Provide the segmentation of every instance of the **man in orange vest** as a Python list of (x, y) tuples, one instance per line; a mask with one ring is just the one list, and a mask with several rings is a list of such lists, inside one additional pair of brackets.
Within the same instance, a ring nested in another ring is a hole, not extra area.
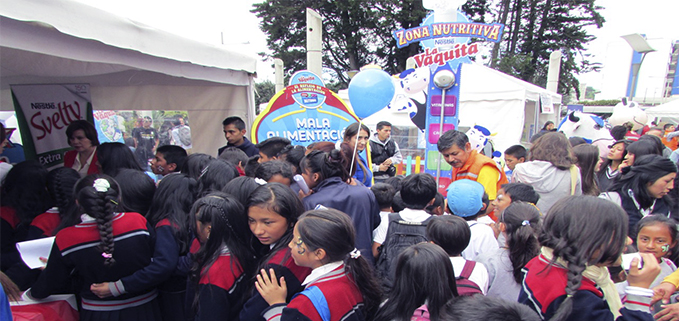
[(437, 146), (445, 161), (453, 167), (452, 172), (452, 178), (451, 182), (461, 179), (468, 179), (476, 181), (483, 185), (486, 193), (491, 201), (495, 199), (498, 191), (502, 185), (508, 183), (505, 173), (499, 169), (496, 163), (490, 158), (472, 149), (468, 138), (465, 133), (457, 130), (449, 130), (442, 135), (437, 142)]

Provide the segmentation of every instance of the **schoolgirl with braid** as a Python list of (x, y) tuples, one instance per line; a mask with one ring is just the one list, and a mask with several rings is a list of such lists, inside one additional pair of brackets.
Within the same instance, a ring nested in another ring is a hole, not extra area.
[(71, 283), (70, 277), (74, 273), (79, 276), (77, 295), (81, 298), (80, 311), (80, 320), (161, 320), (160, 310), (156, 300), (157, 292), (154, 288), (127, 293), (117, 297), (100, 298), (90, 291), (90, 284), (116, 281), (143, 268), (151, 262), (155, 234), (145, 218), (137, 213), (118, 213), (120, 201), (120, 188), (117, 182), (109, 176), (101, 174), (93, 174), (85, 177), (78, 181), (74, 189), (77, 201), (82, 215), (80, 224), (62, 229), (57, 234), (46, 267), (31, 290), (27, 291), (26, 295), (41, 299), (53, 294), (69, 292)]
[(73, 226), (80, 222), (80, 216), (73, 192), (73, 188), (80, 178), (80, 174), (74, 169), (67, 167), (60, 167), (50, 171), (47, 176), (47, 189), (54, 202), (54, 206), (46, 212), (36, 217), (30, 224), (27, 239), (31, 240), (46, 237), (54, 236), (57, 232), (66, 227)]
[(96, 294), (103, 298), (110, 296), (120, 296), (126, 293), (157, 287), (159, 292), (159, 301), (164, 321), (175, 321), (185, 320), (185, 303), (187, 280), (187, 273), (177, 270), (179, 258), (188, 253), (191, 239), (189, 212), (195, 200), (195, 194), (197, 190), (197, 182), (183, 173), (171, 173), (163, 177), (159, 183), (150, 205), (146, 218), (155, 229), (156, 235), (155, 249), (152, 263), (130, 275), (114, 282), (108, 282), (91, 285), (90, 289)]
[(186, 288), (197, 321), (222, 320), (220, 321), (238, 320), (239, 313), (250, 292), (249, 280), (254, 274), (256, 267), (256, 260), (249, 243), (251, 236), (243, 206), (235, 197), (221, 192), (212, 192), (196, 201), (191, 210), (192, 226), (201, 245), (200, 249), (195, 255), (194, 266), (192, 270), (192, 276), (193, 296), (190, 288)]
[(607, 266), (620, 266), (623, 248), (632, 241), (627, 238), (627, 215), (621, 207), (608, 201), (591, 196), (571, 196), (562, 199), (553, 205), (545, 216), (542, 229), (538, 239), (542, 247), (539, 255), (528, 262), (522, 271), (523, 279), (519, 301), (537, 312), (541, 319), (558, 321), (567, 320), (654, 320), (649, 308), (653, 292), (649, 287), (661, 270), (656, 258), (651, 253), (641, 253), (643, 267), (638, 269), (639, 259), (635, 258), (632, 262), (627, 279), (629, 285), (625, 290), (627, 301), (623, 304), (608, 271)]

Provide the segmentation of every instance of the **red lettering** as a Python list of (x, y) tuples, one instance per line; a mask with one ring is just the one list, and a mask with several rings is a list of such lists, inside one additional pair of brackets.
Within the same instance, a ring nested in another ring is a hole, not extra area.
[(52, 123), (53, 123), (55, 128), (60, 129), (64, 128), (64, 126), (59, 126), (60, 114), (61, 113), (56, 113), (52, 115)]
[(35, 138), (38, 140), (40, 140), (46, 136), (46, 134), (44, 128), (39, 124), (35, 121), (37, 117), (41, 116), (41, 112), (37, 112), (34, 116), (31, 117), (31, 125), (36, 129), (41, 131), (42, 133)]

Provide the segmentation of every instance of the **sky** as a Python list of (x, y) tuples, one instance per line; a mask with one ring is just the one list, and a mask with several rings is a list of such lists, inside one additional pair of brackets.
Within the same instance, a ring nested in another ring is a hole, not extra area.
[[(598, 38), (588, 45), (589, 59), (603, 64), (602, 72), (585, 74), (578, 77), (581, 82), (602, 92), (597, 95), (597, 99), (617, 99), (624, 95), (632, 52), (631, 48), (620, 36), (635, 33), (646, 34), (647, 40), (656, 51), (648, 54), (641, 68), (637, 91), (639, 97), (647, 97), (660, 96), (668, 63), (671, 41), (679, 41), (679, 0), (597, 0), (596, 4), (605, 8), (600, 12), (607, 21), (601, 29), (590, 28), (589, 32)], [(221, 44), (254, 54), (267, 51), (265, 35), (259, 28), (259, 19), (251, 12), (252, 4), (261, 1), (243, 0), (195, 0), (191, 1), (177, 0), (118, 0), (114, 1), (94, 0), (75, 0), (148, 25), (197, 41), (215, 44)], [(265, 80), (274, 81), (272, 61), (263, 62), (260, 58), (257, 65), (257, 82)]]

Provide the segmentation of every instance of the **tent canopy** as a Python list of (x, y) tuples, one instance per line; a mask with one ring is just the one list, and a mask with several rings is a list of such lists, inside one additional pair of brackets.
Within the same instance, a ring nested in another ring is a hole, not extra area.
[(194, 152), (202, 152), (214, 155), (218, 147), (225, 144), (221, 131), (221, 120), (227, 116), (238, 115), (250, 122), (254, 119), (253, 81), (257, 59), (254, 54), (247, 54), (212, 45), (197, 42), (155, 29), (80, 3), (68, 0), (41, 1), (37, 0), (5, 2), (0, 9), (0, 110), (14, 110), (9, 85), (22, 84), (54, 84), (85, 83), (90, 84), (93, 107), (98, 110), (188, 110), (192, 127), (203, 130), (193, 130)]
[(644, 110), (649, 117), (660, 117), (660, 118), (664, 117), (679, 118), (679, 99), (671, 101), (654, 107), (649, 107)]
[[(539, 119), (526, 119), (527, 110), (539, 108), (540, 95), (549, 97), (554, 105), (554, 114), (540, 116), (540, 121), (548, 118), (556, 123), (561, 102), (561, 95), (490, 68), (479, 64), (462, 64), (459, 80), (460, 84), (460, 105), (458, 115), (460, 127), (472, 127), (477, 124), (486, 127), (493, 133), (498, 133), (492, 139), (497, 150), (503, 151), (512, 145), (517, 144), (521, 141), (525, 122), (529, 126)], [(386, 119), (396, 126), (413, 126), (408, 114), (395, 112), (385, 108), (364, 120), (372, 128), (380, 121)], [(338, 93), (349, 106), (348, 92), (344, 90)], [(537, 115), (536, 111), (531, 115)]]
[[(534, 124), (536, 128), (548, 119), (558, 124), (559, 113), (561, 102), (561, 95), (493, 69), (479, 64), (464, 64), (461, 71), (460, 82), (460, 104), (459, 119), (461, 127), (470, 127), (478, 125), (488, 128), (493, 133), (497, 133), (492, 139), (496, 149), (502, 152), (507, 148), (520, 142), (524, 131)], [(554, 113), (540, 115), (538, 119), (541, 96), (551, 100), (554, 106)]]

